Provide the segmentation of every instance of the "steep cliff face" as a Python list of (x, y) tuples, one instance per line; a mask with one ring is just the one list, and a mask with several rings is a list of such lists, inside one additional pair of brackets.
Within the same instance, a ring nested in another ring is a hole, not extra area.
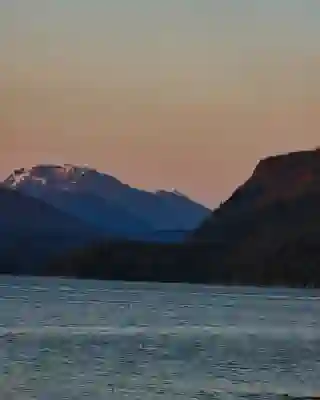
[(311, 242), (314, 250), (316, 241), (320, 247), (320, 150), (312, 151), (304, 151), (271, 157), (261, 161), (257, 166), (252, 175), (244, 184), (235, 191), (231, 197), (216, 210), (212, 214), (194, 233), (191, 241), (211, 243), (214, 250), (204, 262), (215, 262), (225, 265), (266, 265), (272, 260), (273, 264), (278, 258), (282, 262), (296, 262), (283, 259), (286, 248), (292, 243), (298, 244), (303, 242), (306, 249)]
[(246, 219), (248, 215), (279, 203), (287, 204), (301, 196), (314, 196), (320, 193), (320, 150), (316, 150), (295, 152), (266, 158), (259, 162), (252, 175), (244, 184), (237, 188), (230, 198), (211, 214), (195, 232), (193, 238), (198, 239), (210, 240), (218, 235), (216, 228), (224, 225), (229, 221), (235, 224), (240, 220)]
[(255, 184), (260, 190), (261, 200), (261, 205), (265, 205), (273, 201), (282, 200), (289, 200), (300, 195), (304, 195), (308, 193), (320, 192), (320, 150), (310, 151), (296, 152), (284, 155), (270, 157), (260, 162), (256, 168), (251, 178), (246, 184)]

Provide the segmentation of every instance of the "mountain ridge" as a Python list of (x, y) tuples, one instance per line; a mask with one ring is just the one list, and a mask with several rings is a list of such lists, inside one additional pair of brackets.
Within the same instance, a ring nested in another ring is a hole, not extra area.
[[(229, 198), (210, 214), (190, 236), (187, 240), (167, 243), (156, 237), (154, 241), (138, 240), (107, 239), (86, 245), (57, 257), (42, 268), (41, 275), (66, 276), (82, 278), (145, 281), (180, 282), (214, 284), (320, 287), (320, 152), (314, 150), (286, 154), (268, 158), (260, 161), (247, 181), (238, 187)], [(163, 202), (171, 201), (172, 194), (160, 193)], [(130, 201), (141, 198), (140, 192), (134, 190)]]
[(42, 199), (50, 204), (90, 223), (105, 229), (106, 234), (120, 236), (135, 239), (139, 238), (144, 239), (152, 238), (156, 232), (172, 231), (176, 232), (189, 231), (199, 224), (202, 219), (209, 214), (210, 210), (174, 189), (170, 191), (160, 190), (153, 192), (137, 189), (123, 183), (115, 177), (100, 172), (87, 166), (81, 166), (69, 164), (39, 164), (29, 168), (17, 168), (2, 182), (6, 186), (17, 190), (27, 195)]
[[(200, 283), (211, 284), (308, 287), (320, 287), (320, 152), (311, 150), (267, 158), (259, 162), (250, 178), (237, 188), (232, 195), (203, 222), (183, 244), (165, 245), (154, 244), (150, 245), (125, 242), (112, 244), (107, 243), (81, 251), (55, 263), (50, 271), (68, 271), (71, 276), (101, 279), (122, 279), (126, 280)], [(90, 270), (93, 265), (106, 265), (107, 269)]]
[(267, 157), (258, 162), (251, 176), (233, 192), (231, 196), (210, 214), (196, 230), (192, 236), (201, 240), (202, 236), (201, 232), (211, 225), (220, 224), (223, 219), (227, 219), (242, 218), (242, 214), (254, 212), (275, 202), (284, 201), (289, 201), (301, 195), (307, 195), (315, 193), (320, 193), (320, 149), (314, 150), (304, 150)]

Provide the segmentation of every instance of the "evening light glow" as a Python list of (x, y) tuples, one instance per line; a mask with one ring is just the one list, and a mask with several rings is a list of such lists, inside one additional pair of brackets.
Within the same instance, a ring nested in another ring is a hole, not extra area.
[(320, 4), (319, 0), (64, 0), (0, 0), (0, 172), (3, 179), (13, 168), (24, 167), (43, 162), (86, 164), (112, 175), (131, 185), (152, 190), (172, 187), (211, 207), (227, 197), (235, 187), (250, 175), (258, 160), (266, 156), (294, 150), (317, 147), (320, 143)]

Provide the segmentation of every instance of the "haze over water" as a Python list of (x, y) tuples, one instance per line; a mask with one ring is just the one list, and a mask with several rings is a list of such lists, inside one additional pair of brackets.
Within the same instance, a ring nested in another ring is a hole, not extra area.
[(320, 57), (320, 4), (318, 0), (223, 0), (160, 0), (89, 1), (83, 0), (2, 0), (0, 4), (0, 133), (0, 173), (3, 178), (13, 168), (44, 162), (85, 163), (116, 176), (127, 183), (149, 189), (174, 187), (211, 206), (223, 199), (250, 174), (259, 158), (276, 153), (319, 145), (320, 112)]
[(40, 399), (65, 399), (120, 400), (129, 398), (142, 400), (211, 399), (231, 400), (248, 399), (279, 399), (278, 395), (285, 393), (294, 396), (317, 395), (320, 391), (320, 290), (231, 288), (176, 284), (101, 282), (35, 278), (14, 278), (2, 277), (0, 281), (0, 334), (0, 398), (22, 400)]

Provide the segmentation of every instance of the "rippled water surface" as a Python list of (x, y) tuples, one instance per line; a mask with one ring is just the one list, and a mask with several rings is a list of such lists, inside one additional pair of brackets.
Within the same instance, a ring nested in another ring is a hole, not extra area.
[(320, 291), (303, 290), (206, 287), (173, 284), (134, 284), (114, 282), (101, 282), (32, 278), (15, 278), (1, 277), (0, 283), (0, 399), (16, 400), (99, 399), (153, 399), (278, 399), (280, 394), (287, 393), (294, 397), (320, 394)]

